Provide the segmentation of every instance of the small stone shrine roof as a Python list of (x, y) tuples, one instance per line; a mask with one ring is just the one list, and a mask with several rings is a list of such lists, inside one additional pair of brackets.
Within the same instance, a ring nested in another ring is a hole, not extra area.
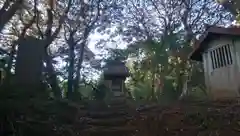
[(118, 76), (125, 77), (129, 76), (129, 71), (127, 67), (126, 68), (125, 63), (119, 60), (113, 60), (108, 62), (107, 62), (106, 66), (104, 68), (104, 76)]

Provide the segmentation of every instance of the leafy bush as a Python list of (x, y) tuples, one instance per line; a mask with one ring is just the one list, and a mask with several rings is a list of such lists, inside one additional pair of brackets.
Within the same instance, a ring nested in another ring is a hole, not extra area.
[(106, 98), (107, 90), (108, 90), (106, 86), (103, 84), (101, 84), (96, 87), (98, 88), (94, 88), (92, 93), (93, 99), (100, 100), (104, 100), (105, 96)]

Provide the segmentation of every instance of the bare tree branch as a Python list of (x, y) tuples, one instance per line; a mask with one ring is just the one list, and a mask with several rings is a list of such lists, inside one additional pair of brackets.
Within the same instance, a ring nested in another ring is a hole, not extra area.
[(23, 0), (16, 0), (10, 7), (10, 4), (8, 0), (4, 3), (4, 4), (0, 11), (1, 11), (0, 14), (1, 19), (0, 20), (0, 31), (2, 31), (2, 30), (9, 20), (14, 16), (16, 12), (21, 6), (23, 2)]

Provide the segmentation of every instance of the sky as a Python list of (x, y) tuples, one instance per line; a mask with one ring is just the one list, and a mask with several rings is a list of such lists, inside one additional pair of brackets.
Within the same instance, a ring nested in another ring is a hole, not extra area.
[[(97, 32), (90, 34), (89, 39), (88, 47), (95, 53), (97, 54), (101, 53), (99, 49), (95, 48), (95, 44), (100, 40), (102, 39), (106, 40), (110, 38), (109, 36), (111, 35), (105, 34), (103, 35)], [(106, 46), (112, 48), (120, 48), (122, 49), (127, 47), (127, 43), (122, 40), (121, 37), (122, 36), (118, 36), (113, 39), (118, 42), (116, 43), (114, 43), (108, 42)], [(111, 32), (114, 32), (114, 28), (115, 30), (114, 26), (112, 29), (111, 27)]]
[[(105, 34), (103, 35), (99, 33), (95, 32), (97, 33), (94, 33), (90, 34), (88, 44), (89, 49), (96, 55), (95, 58), (96, 59), (101, 59), (103, 58), (99, 55), (102, 54), (104, 54), (107, 53), (102, 50), (96, 48), (96, 45), (99, 40), (103, 39), (107, 40), (109, 37), (109, 35)], [(127, 42), (126, 44), (123, 40), (122, 41), (120, 36), (119, 36), (115, 38), (116, 43), (107, 42), (109, 43), (107, 43), (105, 48), (118, 48), (123, 49), (127, 47)], [(89, 78), (95, 80), (99, 78), (99, 73), (91, 73)]]

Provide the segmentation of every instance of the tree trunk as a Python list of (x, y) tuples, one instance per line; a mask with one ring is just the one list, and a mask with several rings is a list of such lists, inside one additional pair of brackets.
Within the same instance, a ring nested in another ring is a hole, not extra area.
[(4, 81), (5, 82), (3, 83), (8, 85), (10, 82), (12, 76), (11, 71), (13, 63), (14, 56), (16, 53), (16, 45), (17, 44), (13, 43), (12, 48), (10, 53), (8, 62), (7, 62), (6, 77)]
[(58, 84), (57, 76), (54, 69), (52, 62), (52, 59), (50, 55), (48, 53), (46, 48), (45, 51), (45, 60), (47, 65), (46, 67), (47, 71), (49, 78), (48, 76), (48, 81), (51, 86), (55, 97), (57, 98), (61, 98), (61, 90)]
[(1, 32), (4, 27), (15, 14), (16, 12), (21, 6), (23, 2), (23, 0), (18, 0), (15, 2), (9, 7), (10, 3), (8, 0), (6, 0), (6, 1), (0, 11), (0, 18), (1, 16), (0, 23), (0, 30)]
[[(184, 60), (182, 62), (177, 65), (179, 65), (177, 71), (177, 97), (181, 97), (180, 96), (182, 93), (184, 88), (184, 84), (186, 80), (184, 78), (185, 74), (184, 76), (184, 70), (185, 70), (187, 62)], [(180, 72), (182, 72), (183, 70), (183, 73)]]
[(69, 50), (69, 59), (68, 74), (68, 85), (67, 94), (67, 98), (71, 99), (73, 94), (73, 89), (74, 81), (73, 77), (74, 71), (74, 61), (75, 57), (74, 50), (74, 42), (70, 40), (73, 38), (70, 38), (69, 42), (68, 40)]
[(79, 82), (80, 78), (81, 74), (80, 76), (80, 71), (82, 67), (82, 63), (84, 58), (83, 59), (84, 55), (84, 50), (86, 42), (85, 40), (81, 45), (80, 52), (80, 54), (77, 66), (76, 77), (74, 86), (74, 90), (76, 93), (79, 89)]
[(74, 84), (74, 90), (76, 93), (79, 89), (79, 82), (80, 78), (81, 74), (80, 76), (80, 71), (82, 67), (82, 63), (84, 58), (83, 59), (84, 55), (84, 51), (87, 41), (87, 39), (91, 30), (91, 26), (90, 26), (86, 28), (83, 35), (83, 41), (80, 45), (80, 54), (79, 59), (77, 64), (76, 77)]
[(155, 70), (153, 70), (152, 73), (152, 86), (151, 90), (152, 92), (151, 93), (152, 101), (155, 101)]

